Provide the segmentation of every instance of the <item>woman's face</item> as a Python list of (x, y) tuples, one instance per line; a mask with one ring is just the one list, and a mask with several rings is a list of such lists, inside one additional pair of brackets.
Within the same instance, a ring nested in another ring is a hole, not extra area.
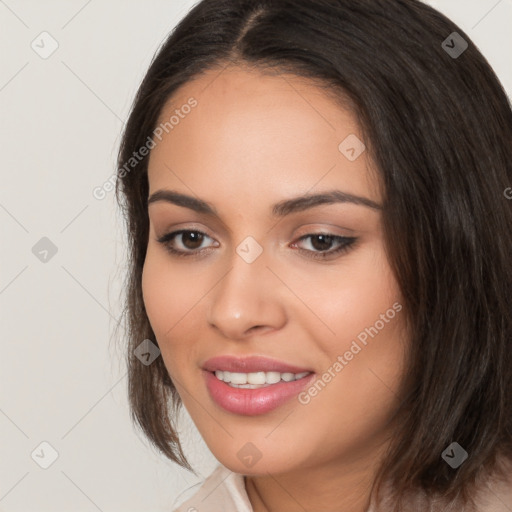
[[(182, 87), (163, 110), (160, 121), (169, 123), (157, 132), (148, 167), (150, 195), (169, 190), (208, 204), (214, 213), (176, 203), (160, 194), (149, 203), (150, 232), (142, 280), (144, 303), (167, 369), (191, 417), (216, 458), (233, 471), (248, 474), (280, 473), (317, 466), (358, 464), (375, 457), (388, 438), (387, 425), (400, 402), (400, 383), (406, 346), (401, 296), (386, 256), (381, 221), (381, 191), (363, 145), (357, 121), (317, 87), (294, 76), (265, 76), (254, 71), (230, 67), (221, 72), (211, 71)], [(230, 366), (228, 361), (206, 363), (217, 356), (245, 357), (258, 356), (278, 361), (278, 366), (265, 366), (257, 359), (254, 366)], [(297, 202), (295, 207), (274, 206), (298, 197), (332, 193), (338, 191), (338, 201), (310, 203)], [(220, 381), (212, 371), (235, 370), (234, 382), (265, 382), (265, 386), (246, 390)], [(188, 232), (167, 237), (166, 245), (158, 239), (181, 229)], [(177, 256), (170, 249), (186, 253)]]

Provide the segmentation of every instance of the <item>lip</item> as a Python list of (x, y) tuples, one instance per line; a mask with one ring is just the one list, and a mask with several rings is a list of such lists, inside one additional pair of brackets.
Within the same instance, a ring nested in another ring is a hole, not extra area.
[(210, 372), (214, 372), (217, 370), (243, 373), (262, 372), (260, 371), (269, 372), (273, 371), (283, 373), (295, 373), (312, 372), (313, 370), (309, 368), (304, 368), (293, 365), (274, 359), (269, 358), (262, 356), (253, 356), (237, 357), (229, 355), (222, 356), (217, 356), (207, 360), (203, 365), (203, 370)]
[(234, 388), (217, 378), (213, 372), (206, 370), (202, 371), (204, 377), (206, 386), (211, 397), (215, 403), (227, 411), (236, 414), (248, 416), (253, 416), (270, 412), (298, 395), (304, 388), (310, 384), (315, 377), (315, 373), (311, 373), (301, 379), (288, 382), (281, 382), (264, 387), (256, 389)]

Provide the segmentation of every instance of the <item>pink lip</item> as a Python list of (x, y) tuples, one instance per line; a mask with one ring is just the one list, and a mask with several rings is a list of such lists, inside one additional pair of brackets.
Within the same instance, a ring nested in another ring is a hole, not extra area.
[(234, 372), (247, 373), (263, 371), (268, 372), (273, 371), (283, 373), (300, 373), (313, 371), (311, 369), (303, 368), (279, 361), (261, 356), (238, 357), (226, 355), (214, 357), (206, 361), (203, 366), (203, 369), (213, 373), (217, 370)]
[[(278, 407), (300, 393), (315, 377), (315, 373), (311, 370), (261, 356), (236, 357), (232, 356), (217, 356), (206, 361), (203, 366), (203, 370), (206, 386), (212, 399), (222, 408), (232, 413), (250, 416), (266, 413)], [(217, 378), (214, 374), (215, 370), (245, 373), (260, 372), (298, 373), (313, 372), (301, 379), (288, 382), (284, 381), (257, 389), (237, 388), (232, 387)]]
[(310, 383), (315, 376), (314, 372), (301, 379), (288, 382), (281, 382), (261, 388), (255, 389), (234, 388), (217, 378), (214, 373), (207, 371), (203, 371), (207, 388), (213, 400), (220, 406), (226, 410), (233, 413), (243, 415), (252, 416), (266, 413), (278, 407), (295, 396)]

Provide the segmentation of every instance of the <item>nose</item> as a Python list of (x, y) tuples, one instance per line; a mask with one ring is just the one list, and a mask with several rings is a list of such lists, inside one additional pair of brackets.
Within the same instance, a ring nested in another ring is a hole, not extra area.
[(211, 327), (219, 331), (224, 337), (236, 340), (245, 339), (257, 333), (261, 334), (281, 328), (286, 324), (286, 310), (284, 302), (286, 298), (283, 289), (283, 284), (267, 266), (267, 262), (264, 251), (254, 262), (248, 263), (235, 252), (230, 262), (231, 266), (223, 275), (208, 296), (207, 321)]

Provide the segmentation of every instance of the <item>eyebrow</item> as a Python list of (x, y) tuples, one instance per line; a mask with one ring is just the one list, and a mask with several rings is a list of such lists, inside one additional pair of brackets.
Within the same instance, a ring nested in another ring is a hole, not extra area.
[[(281, 201), (272, 206), (272, 217), (282, 217), (321, 205), (337, 203), (349, 203), (367, 207), (376, 210), (381, 210), (382, 206), (367, 198), (359, 196), (338, 190), (331, 190), (312, 195), (308, 194)], [(171, 190), (165, 189), (161, 189), (150, 195), (148, 199), (148, 206), (153, 203), (163, 201), (193, 210), (197, 212), (211, 216), (220, 217), (218, 212), (212, 204), (197, 198)]]

